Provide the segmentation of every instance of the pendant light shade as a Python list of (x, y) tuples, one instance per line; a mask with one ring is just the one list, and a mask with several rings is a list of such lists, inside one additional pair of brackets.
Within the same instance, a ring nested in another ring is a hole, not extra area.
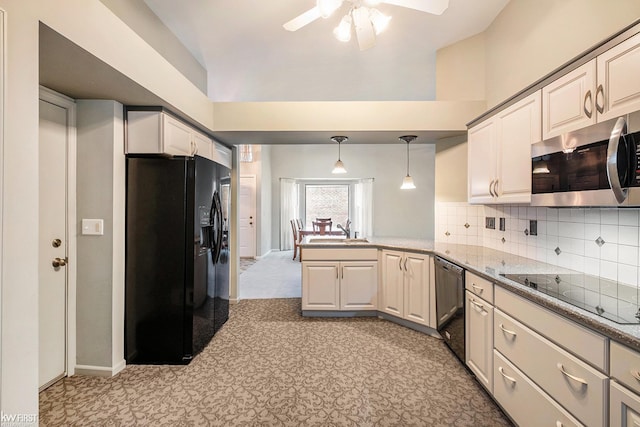
[(409, 144), (418, 137), (414, 135), (405, 135), (398, 138), (406, 143), (407, 151), (407, 174), (404, 178), (402, 184), (400, 188), (404, 190), (407, 189), (415, 189), (416, 187), (414, 183), (413, 179), (410, 175), (409, 170)]
[(331, 138), (331, 140), (338, 143), (339, 151), (338, 155), (339, 153), (338, 159), (336, 162), (332, 171), (333, 174), (342, 174), (347, 173), (347, 171), (344, 166), (344, 164), (341, 159), (340, 156), (340, 144), (348, 140), (349, 139), (345, 136), (335, 136)]

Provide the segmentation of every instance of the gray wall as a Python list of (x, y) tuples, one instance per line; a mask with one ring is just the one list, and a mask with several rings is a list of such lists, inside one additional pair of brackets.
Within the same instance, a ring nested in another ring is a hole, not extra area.
[(191, 54), (188, 50), (178, 39), (151, 10), (142, 0), (99, 0), (104, 4), (116, 15), (132, 29), (205, 94), (207, 93), (207, 74), (204, 68)]
[[(434, 182), (435, 146), (430, 144), (410, 144), (410, 172), (416, 184), (416, 190), (400, 190), (401, 181), (406, 174), (406, 145), (399, 142), (395, 144), (374, 144), (342, 145), (341, 158), (345, 164), (348, 173), (338, 177), (347, 179), (362, 178), (374, 178), (373, 191), (373, 231), (375, 236), (390, 236), (424, 238), (434, 238)], [(280, 232), (280, 178), (337, 178), (330, 173), (338, 156), (337, 145), (274, 145), (271, 149), (272, 213), (272, 248), (279, 248)]]
[[(77, 275), (77, 365), (110, 368), (124, 359), (123, 344), (124, 323), (123, 315), (124, 261), (124, 169), (122, 105), (114, 101), (78, 100), (77, 108)], [(104, 236), (81, 235), (81, 218), (104, 219)]]

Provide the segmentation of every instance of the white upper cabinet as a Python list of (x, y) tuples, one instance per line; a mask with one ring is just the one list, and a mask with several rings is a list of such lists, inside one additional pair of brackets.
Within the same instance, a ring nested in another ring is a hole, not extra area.
[(556, 80), (542, 89), (543, 107), (543, 138), (546, 139), (596, 123), (595, 104), (596, 61), (592, 60), (578, 68)]
[(543, 88), (543, 138), (548, 139), (602, 121), (617, 117), (640, 109), (640, 49), (640, 33), (606, 51), (587, 63), (559, 78)]
[(215, 161), (214, 146), (212, 140), (185, 123), (161, 111), (127, 111), (127, 127), (126, 154), (164, 154), (172, 156), (191, 156), (198, 155)]
[(485, 121), (468, 130), (468, 188), (469, 202), (489, 204), (502, 203), (529, 203), (531, 199), (531, 145), (541, 139), (541, 107), (540, 92), (539, 90)]
[(597, 66), (598, 70), (596, 96), (596, 106), (599, 120), (605, 120), (635, 111), (640, 109), (640, 63), (640, 33), (612, 48), (597, 57)]
[(496, 122), (495, 118), (491, 118), (475, 126), (468, 131), (468, 179), (469, 203), (494, 203), (493, 186), (497, 174), (496, 165), (496, 155), (495, 151), (496, 139)]

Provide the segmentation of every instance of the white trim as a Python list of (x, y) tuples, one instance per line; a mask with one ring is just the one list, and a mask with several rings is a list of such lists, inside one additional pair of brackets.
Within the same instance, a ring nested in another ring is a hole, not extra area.
[[(257, 243), (258, 228), (261, 227), (261, 223), (258, 222), (257, 205), (257, 188), (258, 184), (257, 175), (253, 174), (241, 174), (239, 180), (241, 185), (243, 179), (252, 179), (252, 194), (253, 216), (254, 227), (252, 229), (252, 250), (250, 255), (241, 257), (242, 258), (253, 258), (255, 259), (258, 252)], [(241, 240), (241, 236), (239, 234), (239, 241)], [(238, 188), (240, 192), (240, 185)], [(240, 195), (238, 192), (238, 199)]]
[(273, 249), (269, 249), (266, 253), (260, 256), (256, 256), (255, 259), (258, 260), (263, 258), (267, 256), (272, 252), (275, 250)]
[(40, 85), (39, 99), (66, 109), (68, 116), (67, 179), (67, 254), (69, 261), (67, 268), (67, 291), (66, 314), (67, 335), (66, 356), (66, 376), (74, 375), (76, 368), (76, 287), (77, 271), (76, 267), (77, 257), (76, 212), (77, 208), (76, 197), (76, 161), (77, 151), (76, 128), (76, 104), (73, 99)]
[[(4, 241), (3, 217), (4, 205), (4, 160), (4, 135), (5, 131), (4, 124), (4, 120), (6, 107), (5, 90), (5, 85), (6, 63), (5, 59), (6, 43), (6, 13), (4, 9), (0, 9), (0, 77), (0, 319), (2, 319), (2, 310), (1, 310), (3, 298), (2, 297), (4, 287), (2, 279), (4, 270), (3, 265), (3, 254), (1, 248), (5, 248)], [(0, 332), (0, 384), (2, 377), (2, 335)], [(0, 394), (0, 402), (2, 401)]]
[(112, 377), (116, 375), (120, 372), (126, 367), (126, 363), (124, 359), (123, 359), (113, 367), (107, 367), (87, 365), (75, 365), (75, 371), (76, 375), (94, 376), (103, 377)]

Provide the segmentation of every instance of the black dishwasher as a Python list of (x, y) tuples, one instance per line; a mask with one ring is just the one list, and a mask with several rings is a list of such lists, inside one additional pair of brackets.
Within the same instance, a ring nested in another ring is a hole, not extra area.
[(445, 342), (453, 352), (464, 364), (465, 360), (465, 324), (464, 301), (464, 269), (441, 258), (436, 256), (435, 261), (436, 314), (437, 318), (437, 330), (443, 338)]

